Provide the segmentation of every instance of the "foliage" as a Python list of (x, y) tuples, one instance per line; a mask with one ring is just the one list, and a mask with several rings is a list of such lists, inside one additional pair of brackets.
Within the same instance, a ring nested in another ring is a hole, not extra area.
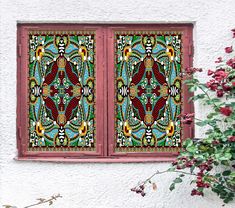
[[(190, 92), (194, 92), (194, 96), (189, 99), (193, 102), (198, 101), (210, 107), (210, 111), (203, 120), (195, 118), (194, 114), (187, 114), (181, 115), (182, 122), (186, 125), (192, 125), (194, 123), (200, 127), (207, 129), (204, 138), (200, 139), (192, 138), (187, 139), (183, 144), (183, 147), (176, 160), (172, 163), (172, 167), (165, 171), (160, 172), (158, 171), (149, 178), (132, 189), (131, 190), (144, 196), (146, 194), (144, 190), (147, 183), (152, 183), (151, 180), (156, 175), (168, 172), (177, 172), (179, 175), (170, 186), (171, 191), (175, 189), (176, 184), (181, 183), (185, 175), (191, 175), (191, 183), (194, 187), (191, 192), (192, 196), (196, 195), (200, 196), (204, 196), (205, 190), (208, 189), (214, 192), (222, 199), (224, 203), (228, 203), (234, 199), (235, 189), (235, 131), (235, 54), (232, 46), (225, 48), (227, 60), (224, 61), (220, 56), (216, 62), (216, 66), (215, 70), (208, 70), (208, 82), (203, 83), (197, 78), (197, 74), (204, 70), (193, 67), (185, 69), (183, 76)], [(235, 39), (235, 29), (232, 30), (234, 41)]]

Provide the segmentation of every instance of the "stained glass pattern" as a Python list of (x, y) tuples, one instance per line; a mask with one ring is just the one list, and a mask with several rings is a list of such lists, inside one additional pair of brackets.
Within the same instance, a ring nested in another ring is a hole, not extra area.
[(29, 149), (34, 151), (37, 150), (50, 150), (54, 151), (61, 150), (79, 150), (94, 151), (96, 140), (95, 117), (95, 33), (91, 31), (85, 32), (71, 31), (57, 31), (51, 32), (50, 31), (29, 32), (29, 83), (28, 87), (29, 99)]
[(115, 32), (115, 137), (116, 151), (152, 151), (176, 149), (181, 146), (181, 123), (178, 116), (181, 112), (181, 100), (182, 96), (181, 81), (181, 61), (182, 57), (181, 44), (182, 33), (178, 32), (167, 32), (141, 31), (135, 32), (131, 31), (127, 32)]

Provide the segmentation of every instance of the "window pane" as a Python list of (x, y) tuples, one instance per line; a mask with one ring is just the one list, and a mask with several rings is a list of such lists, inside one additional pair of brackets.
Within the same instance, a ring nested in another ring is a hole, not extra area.
[(182, 55), (181, 48), (181, 39), (182, 35), (180, 32), (134, 31), (115, 32), (115, 94), (116, 98), (115, 111), (115, 129), (116, 151), (145, 151), (168, 150), (173, 147), (180, 147), (181, 141), (181, 125), (180, 121), (177, 117), (181, 112), (181, 101), (182, 97), (181, 82), (181, 59)]
[(29, 83), (28, 87), (29, 99), (29, 150), (50, 150), (54, 151), (59, 150), (79, 150), (94, 151), (96, 139), (95, 118), (95, 54), (95, 33), (91, 31), (56, 31), (52, 32), (46, 31), (31, 31), (29, 34), (29, 78)]

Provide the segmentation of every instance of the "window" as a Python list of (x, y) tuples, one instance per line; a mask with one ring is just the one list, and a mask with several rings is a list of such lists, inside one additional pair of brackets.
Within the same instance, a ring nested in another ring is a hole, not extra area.
[(83, 161), (147, 161), (172, 160), (180, 149), (183, 140), (193, 134), (193, 127), (185, 127), (176, 116), (184, 112), (193, 112), (193, 106), (187, 102), (189, 95), (181, 79), (182, 69), (192, 65), (192, 25), (156, 25), (152, 24), (142, 25), (132, 24), (128, 25), (58, 24), (18, 24), (18, 51), (17, 62), (18, 66), (17, 79), (17, 135), (19, 159), (25, 159)]

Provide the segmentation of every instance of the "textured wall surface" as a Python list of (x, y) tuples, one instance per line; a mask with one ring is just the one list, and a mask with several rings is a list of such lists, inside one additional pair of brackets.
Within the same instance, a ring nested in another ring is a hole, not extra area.
[[(222, 55), (223, 48), (228, 44), (231, 37), (230, 30), (234, 25), (235, 0), (166, 0), (162, 1), (156, 0), (131, 0), (127, 1), (103, 0), (26, 0), (22, 1), (10, 0), (0, 0), (0, 205), (8, 203), (22, 207), (33, 202), (40, 197), (46, 197), (59, 192), (63, 197), (50, 207), (63, 208), (121, 208), (125, 207), (132, 208), (198, 208), (221, 207), (222, 203), (215, 195), (207, 193), (205, 198), (195, 197), (190, 197), (190, 186), (186, 183), (180, 184), (174, 192), (169, 192), (168, 186), (175, 175), (162, 175), (155, 179), (158, 186), (158, 191), (149, 193), (144, 199), (128, 190), (138, 181), (144, 179), (157, 170), (163, 170), (168, 167), (168, 163), (124, 164), (72, 164), (56, 163), (22, 162), (13, 160), (17, 153), (16, 146), (16, 32), (16, 22), (97, 22), (146, 22), (165, 23), (170, 22), (179, 23), (186, 22), (194, 23), (194, 42), (195, 46), (194, 65), (204, 67), (213, 67), (216, 57)], [(204, 112), (198, 104), (196, 104), (196, 113), (198, 117), (203, 116)], [(224, 207), (234, 207), (235, 203), (233, 203)], [(200, 128), (196, 132), (199, 137)], [(40, 207), (47, 207), (46, 204)]]

